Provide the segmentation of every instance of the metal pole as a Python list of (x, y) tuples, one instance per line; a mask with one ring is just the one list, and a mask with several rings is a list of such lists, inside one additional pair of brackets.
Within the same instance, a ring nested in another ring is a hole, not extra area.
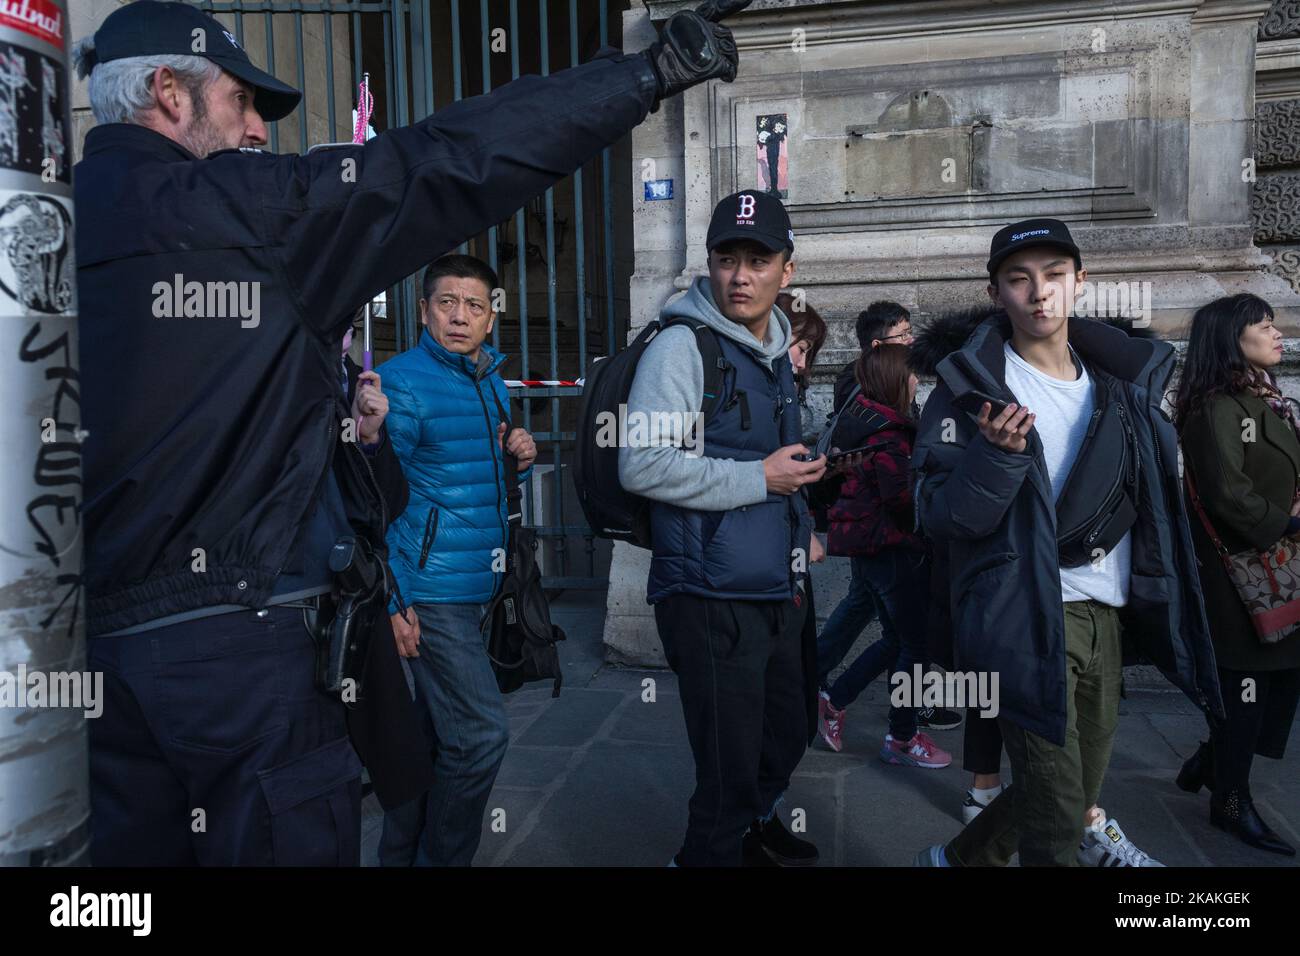
[[(0, 339), (0, 399), (8, 413), (0, 417), (0, 446), (6, 449), (0, 489), (0, 865), (88, 864), (89, 803), (86, 711), (93, 707), (68, 707), (71, 678), (93, 693), (94, 682), (86, 679), (81, 580), (81, 415), (79, 402), (77, 320), (72, 242), (70, 87), (66, 36), (26, 23), (23, 29), (0, 25), (0, 45), (6, 79), (41, 121), (21, 135), (20, 159), (0, 170), (0, 214), (39, 237), (32, 261), (38, 274), (27, 287), (0, 288), (0, 315), (10, 332)], [(63, 692), (41, 700), (27, 694), (40, 681), (63, 684)], [(62, 15), (58, 31), (68, 21), (65, 0), (55, 0)]]
[[(604, 271), (606, 291), (606, 326), (609, 331), (609, 355), (619, 351), (627, 344), (615, 316), (614, 285), (611, 182), (611, 150), (605, 147), (601, 154), (601, 166), (602, 186)], [(609, 41), (609, 27), (606, 0), (599, 0), (599, 24), (600, 44), (603, 48)]]
[[(481, 63), (482, 67), (482, 93), (487, 94), (492, 88), (491, 70), (490, 27), (488, 0), (480, 0)], [(498, 254), (498, 236), (497, 227), (494, 223), (488, 230), (488, 261), (493, 271), (497, 273), (499, 279), (504, 286), (504, 278), (499, 271)], [(493, 326), (492, 337), (493, 347), (500, 350), (501, 321), (496, 321)], [(456, 100), (460, 99), (459, 89), (456, 94)]]

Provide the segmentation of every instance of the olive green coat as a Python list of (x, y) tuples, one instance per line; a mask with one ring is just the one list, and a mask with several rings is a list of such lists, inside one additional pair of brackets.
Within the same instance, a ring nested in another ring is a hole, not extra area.
[[(1184, 425), (1181, 440), (1185, 468), (1190, 471), (1207, 514), (1228, 552), (1270, 548), (1282, 537), (1290, 517), (1290, 508), (1300, 471), (1300, 444), (1291, 426), (1262, 399), (1246, 392), (1230, 396), (1215, 396)], [(1207, 616), (1218, 666), (1233, 670), (1277, 670), (1300, 667), (1300, 631), (1273, 645), (1262, 645), (1210, 539), (1188, 501), (1189, 523), (1198, 560)]]

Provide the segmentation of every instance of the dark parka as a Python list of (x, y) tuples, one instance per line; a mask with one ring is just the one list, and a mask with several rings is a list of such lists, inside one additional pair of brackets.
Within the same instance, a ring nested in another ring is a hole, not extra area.
[[(1054, 502), (1038, 433), (1032, 429), (1024, 452), (1006, 452), (982, 438), (973, 415), (957, 409), (953, 400), (974, 389), (1010, 402), (1017, 401), (1006, 385), (1004, 346), (1012, 331), (1004, 312), (980, 322), (964, 346), (938, 363), (938, 383), (923, 409), (912, 466), (919, 477), (918, 513), (923, 531), (949, 546), (951, 611), (958, 667), (999, 673), (1001, 713), (1018, 725), (1063, 747), (1067, 720), (1064, 624)], [(1176, 435), (1159, 402), (1174, 366), (1174, 349), (1166, 342), (1132, 337), (1101, 322), (1070, 318), (1069, 341), (1094, 376), (1112, 376), (1135, 426), (1140, 456), (1139, 520), (1132, 530), (1132, 568), (1129, 605), (1123, 612), (1127, 638), (1199, 706), (1218, 715), (1222, 712), (1211, 644), (1195, 572), (1195, 559), (1179, 486)]]
[[(1247, 393), (1214, 396), (1186, 421), (1181, 434), (1185, 469), (1191, 473), (1207, 515), (1229, 553), (1250, 549), (1263, 550), (1275, 545), (1285, 531), (1300, 469), (1300, 444), (1291, 426), (1259, 397)], [(1189, 503), (1190, 522), (1217, 664), (1227, 669), (1272, 671), (1300, 667), (1300, 635), (1292, 635), (1275, 644), (1262, 645), (1210, 539)]]

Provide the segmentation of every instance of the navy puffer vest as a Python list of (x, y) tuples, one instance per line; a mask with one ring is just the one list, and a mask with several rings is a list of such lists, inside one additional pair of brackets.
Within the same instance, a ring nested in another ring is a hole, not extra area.
[[(724, 512), (699, 511), (654, 501), (651, 511), (653, 554), (648, 583), (648, 601), (652, 604), (680, 592), (714, 599), (779, 601), (793, 598), (796, 565), (805, 570), (812, 526), (803, 492), (786, 496), (769, 493), (764, 502)], [(723, 358), (730, 366), (725, 375), (724, 397), (718, 413), (706, 423), (702, 453), (708, 457), (747, 461), (762, 460), (779, 448), (801, 441), (799, 406), (790, 362), (783, 354), (770, 370), (747, 349), (728, 337), (718, 335)]]

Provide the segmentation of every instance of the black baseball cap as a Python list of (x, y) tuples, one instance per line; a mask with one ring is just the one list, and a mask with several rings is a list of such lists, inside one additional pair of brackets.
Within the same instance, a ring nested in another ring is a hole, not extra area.
[[(129, 57), (159, 55), (195, 55), (205, 57), (254, 88), (254, 105), (263, 119), (269, 122), (283, 118), (293, 111), (301, 99), (302, 93), (253, 65), (233, 34), (213, 17), (186, 3), (155, 0), (136, 0), (110, 13), (94, 35), (94, 50), (88, 52), (89, 66)], [(203, 31), (202, 49), (196, 49), (197, 30)]]
[(775, 252), (783, 249), (793, 251), (794, 235), (786, 209), (780, 199), (762, 190), (744, 190), (722, 199), (715, 207), (706, 238), (706, 248), (709, 252), (722, 243), (733, 240), (752, 240)]
[(991, 280), (995, 277), (998, 267), (1011, 255), (1025, 248), (1044, 246), (1060, 249), (1067, 252), (1075, 259), (1076, 269), (1082, 268), (1080, 251), (1065, 224), (1059, 220), (1047, 218), (1037, 218), (1014, 223), (999, 230), (992, 239), (987, 269)]

